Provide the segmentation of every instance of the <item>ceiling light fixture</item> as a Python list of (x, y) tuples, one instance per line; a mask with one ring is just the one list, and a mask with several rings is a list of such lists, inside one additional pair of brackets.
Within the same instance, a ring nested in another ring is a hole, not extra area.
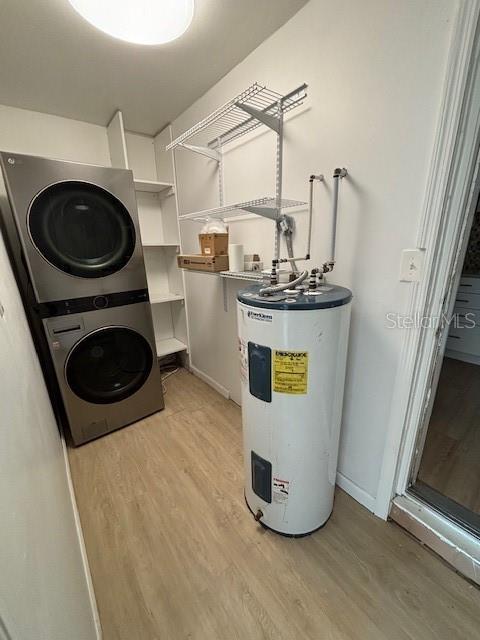
[(194, 0), (69, 0), (70, 3), (81, 16), (98, 29), (116, 38), (129, 42), (144, 45), (155, 45), (169, 42), (181, 36), (188, 28), (192, 22), (194, 10)]

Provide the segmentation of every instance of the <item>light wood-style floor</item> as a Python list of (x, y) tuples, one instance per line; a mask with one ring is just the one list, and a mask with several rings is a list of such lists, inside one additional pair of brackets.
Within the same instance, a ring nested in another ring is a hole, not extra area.
[(167, 380), (166, 410), (137, 424), (69, 452), (75, 487), (105, 640), (299, 640), (475, 640), (480, 638), (480, 592), (397, 526), (378, 520), (342, 491), (338, 491), (333, 515), (325, 528), (304, 539), (289, 539), (267, 531), (254, 522), (243, 501), (240, 409), (184, 370)]
[(480, 515), (480, 366), (463, 362), (452, 358), (444, 358), (443, 364), (418, 475), (419, 479), (442, 494)]

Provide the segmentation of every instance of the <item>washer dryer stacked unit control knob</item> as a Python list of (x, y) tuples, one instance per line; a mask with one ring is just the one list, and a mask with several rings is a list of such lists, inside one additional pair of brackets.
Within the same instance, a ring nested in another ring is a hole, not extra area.
[(348, 289), (331, 285), (318, 287), (315, 296), (304, 290), (290, 294), (266, 296), (259, 295), (260, 284), (238, 293), (238, 321), (242, 387), (242, 410), (246, 501), (256, 520), (276, 532), (292, 536), (306, 535), (321, 527), (329, 519), (333, 506), (349, 327), (351, 293)]
[(0, 206), (13, 264), (36, 341), (43, 344), (38, 348), (44, 360), (50, 352), (50, 362), (43, 362), (47, 377), (54, 376), (57, 384), (49, 384), (49, 389), (59, 390), (74, 442), (79, 444), (132, 422), (163, 408), (161, 383), (156, 360), (155, 344), (132, 173), (130, 171), (1, 152), (0, 161), (4, 182), (0, 191)]

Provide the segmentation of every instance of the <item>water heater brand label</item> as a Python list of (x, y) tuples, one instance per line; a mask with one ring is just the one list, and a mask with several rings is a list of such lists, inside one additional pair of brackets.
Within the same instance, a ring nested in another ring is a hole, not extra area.
[(290, 351), (273, 351), (273, 358), (272, 376), (273, 380), (273, 390), (278, 393), (295, 394), (306, 394), (308, 385), (308, 352)]
[(265, 313), (258, 311), (253, 311), (249, 310), (247, 313), (248, 318), (251, 319), (258, 321), (267, 322), (271, 323), (273, 320), (273, 318), (271, 314)]

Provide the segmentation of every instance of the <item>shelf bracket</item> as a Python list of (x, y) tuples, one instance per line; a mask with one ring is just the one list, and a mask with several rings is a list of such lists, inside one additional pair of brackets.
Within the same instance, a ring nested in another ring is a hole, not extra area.
[(208, 148), (203, 146), (193, 145), (185, 143), (179, 143), (178, 146), (207, 157), (214, 160), (220, 164), (221, 158), (221, 153), (213, 149)]
[(223, 300), (224, 312), (228, 312), (228, 297), (227, 280), (226, 278), (222, 278), (223, 292)]
[(236, 103), (237, 108), (241, 109), (248, 114), (253, 118), (258, 120), (277, 133), (280, 133), (280, 119), (277, 117), (243, 103)]
[(250, 213), (274, 220), (278, 220), (279, 216), (278, 208), (249, 206), (246, 206), (241, 209), (249, 213)]
[(173, 187), (169, 187), (169, 188), (163, 190), (158, 193), (158, 196), (160, 200), (166, 199), (167, 198), (173, 196), (175, 192)]

